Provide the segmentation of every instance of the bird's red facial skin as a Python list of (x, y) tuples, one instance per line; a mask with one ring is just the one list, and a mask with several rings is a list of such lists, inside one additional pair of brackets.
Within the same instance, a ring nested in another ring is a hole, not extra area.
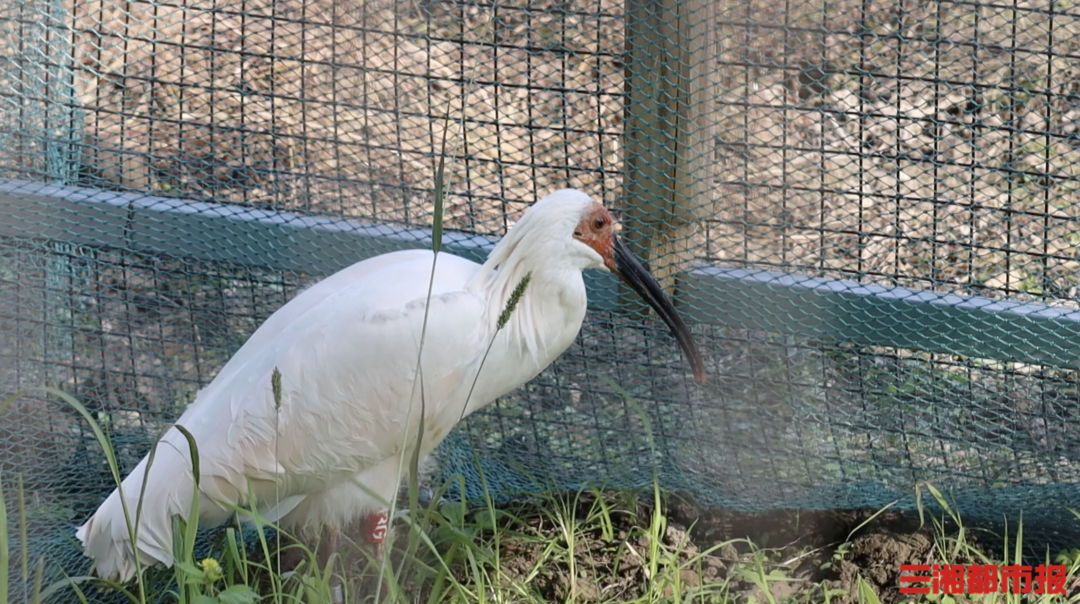
[(613, 253), (614, 221), (609, 211), (601, 205), (597, 203), (592, 211), (579, 223), (574, 232), (574, 237), (593, 248), (602, 258), (605, 265), (610, 271), (615, 272), (615, 267)]

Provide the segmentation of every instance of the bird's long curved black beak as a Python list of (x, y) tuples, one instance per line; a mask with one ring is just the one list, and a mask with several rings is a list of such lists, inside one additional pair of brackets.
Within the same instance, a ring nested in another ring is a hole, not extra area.
[(613, 257), (616, 274), (652, 307), (664, 321), (672, 331), (689, 360), (693, 371), (695, 381), (699, 384), (705, 384), (705, 373), (703, 360), (689, 331), (675, 307), (649, 272), (616, 235), (613, 239)]

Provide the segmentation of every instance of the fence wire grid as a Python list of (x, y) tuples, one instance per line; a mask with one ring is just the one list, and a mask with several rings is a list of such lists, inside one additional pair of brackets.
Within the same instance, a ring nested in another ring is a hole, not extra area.
[[(539, 378), (465, 422), (439, 449), (442, 473), (463, 472), (476, 495), (475, 447), (495, 493), (593, 483), (627, 487), (650, 484), (655, 466), (665, 487), (693, 492), (702, 501), (746, 510), (876, 508), (899, 498), (911, 510), (914, 485), (923, 480), (950, 487), (966, 519), (992, 521), (1024, 511), (1024, 521), (1056, 523), (1080, 493), (1077, 294), (1080, 203), (1080, 9), (1069, 1), (691, 0), (440, 1), (436, 0), (11, 0), (0, 7), (0, 196), (11, 226), (0, 229), (0, 395), (48, 384), (73, 393), (110, 428), (126, 471), (265, 318), (307, 284), (380, 248), (332, 236), (302, 254), (291, 247), (311, 217), (348, 231), (364, 224), (401, 228), (398, 244), (420, 246), (431, 223), (435, 167), (444, 129), (449, 123), (447, 229), (498, 239), (532, 202), (558, 187), (579, 186), (618, 212), (627, 239), (691, 318), (708, 364), (710, 384), (696, 387), (673, 339), (604, 279), (589, 282), (596, 303), (574, 347)], [(85, 568), (70, 534), (112, 488), (105, 462), (88, 427), (60, 402), (30, 392), (0, 416), (0, 469), (6, 494), (23, 480), (35, 551), (71, 573)], [(868, 286), (918, 304), (895, 316), (872, 312), (880, 296), (834, 306), (835, 299), (785, 285), (794, 275), (840, 294)], [(1052, 317), (1052, 342), (1021, 320), (981, 324), (997, 301)], [(277, 218), (258, 238), (237, 221), (197, 222), (223, 208)], [(639, 400), (658, 439), (650, 451), (642, 420), (606, 383), (615, 380)], [(168, 211), (137, 214), (135, 200), (152, 198)], [(711, 288), (699, 285), (716, 271), (732, 277)], [(955, 323), (939, 320), (940, 304), (956, 307)], [(70, 201), (81, 194), (120, 214)], [(76, 191), (54, 206), (45, 192)], [(820, 320), (812, 332), (802, 314)]]

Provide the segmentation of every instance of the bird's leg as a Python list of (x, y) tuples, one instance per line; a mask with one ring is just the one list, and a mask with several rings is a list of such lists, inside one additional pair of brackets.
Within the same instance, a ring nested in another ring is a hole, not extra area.
[(368, 515), (365, 524), (365, 537), (369, 543), (373, 544), (375, 559), (381, 561), (382, 557), (384, 542), (388, 528), (388, 516), (386, 511), (382, 510)]
[(367, 516), (364, 525), (364, 537), (366, 541), (372, 545), (372, 551), (378, 571), (378, 579), (382, 585), (381, 593), (386, 594), (388, 587), (384, 581), (382, 564), (384, 549), (384, 543), (388, 528), (388, 514), (386, 510), (381, 510)]
[[(320, 543), (318, 556), (320, 565), (326, 569), (330, 559), (337, 551), (337, 544), (339, 533), (338, 527), (330, 525), (323, 527), (323, 533)], [(343, 586), (340, 575), (335, 572), (330, 576), (329, 585), (332, 604), (340, 604), (344, 601), (343, 592)]]

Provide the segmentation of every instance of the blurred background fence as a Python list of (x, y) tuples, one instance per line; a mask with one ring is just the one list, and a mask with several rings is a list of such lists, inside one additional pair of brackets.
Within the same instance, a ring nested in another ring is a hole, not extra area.
[[(589, 275), (591, 312), (576, 345), (541, 377), (465, 423), (439, 451), (442, 470), (474, 476), (474, 446), (500, 494), (523, 488), (648, 485), (656, 466), (665, 487), (689, 490), (706, 502), (749, 510), (879, 507), (899, 498), (910, 509), (914, 485), (923, 479), (948, 487), (970, 520), (998, 520), (1004, 514), (1053, 525), (1080, 493), (1078, 250), (1080, 143), (1080, 8), (1070, 1), (756, 0), (493, 0), (7, 0), (0, 13), (0, 395), (49, 383), (77, 395), (110, 429), (126, 470), (260, 323), (301, 287), (373, 253), (427, 245), (436, 152), (449, 114), (451, 250), (479, 259), (531, 203), (557, 187), (581, 187), (617, 211), (629, 240), (691, 318), (708, 359), (710, 384), (694, 386), (676, 344), (604, 275)], [(105, 463), (88, 428), (59, 402), (30, 393), (0, 416), (0, 471), (6, 493), (22, 477), (36, 549), (71, 569), (83, 564), (69, 534), (111, 488)], [(651, 453), (639, 417), (608, 387), (608, 377), (638, 397), (659, 439)]]

